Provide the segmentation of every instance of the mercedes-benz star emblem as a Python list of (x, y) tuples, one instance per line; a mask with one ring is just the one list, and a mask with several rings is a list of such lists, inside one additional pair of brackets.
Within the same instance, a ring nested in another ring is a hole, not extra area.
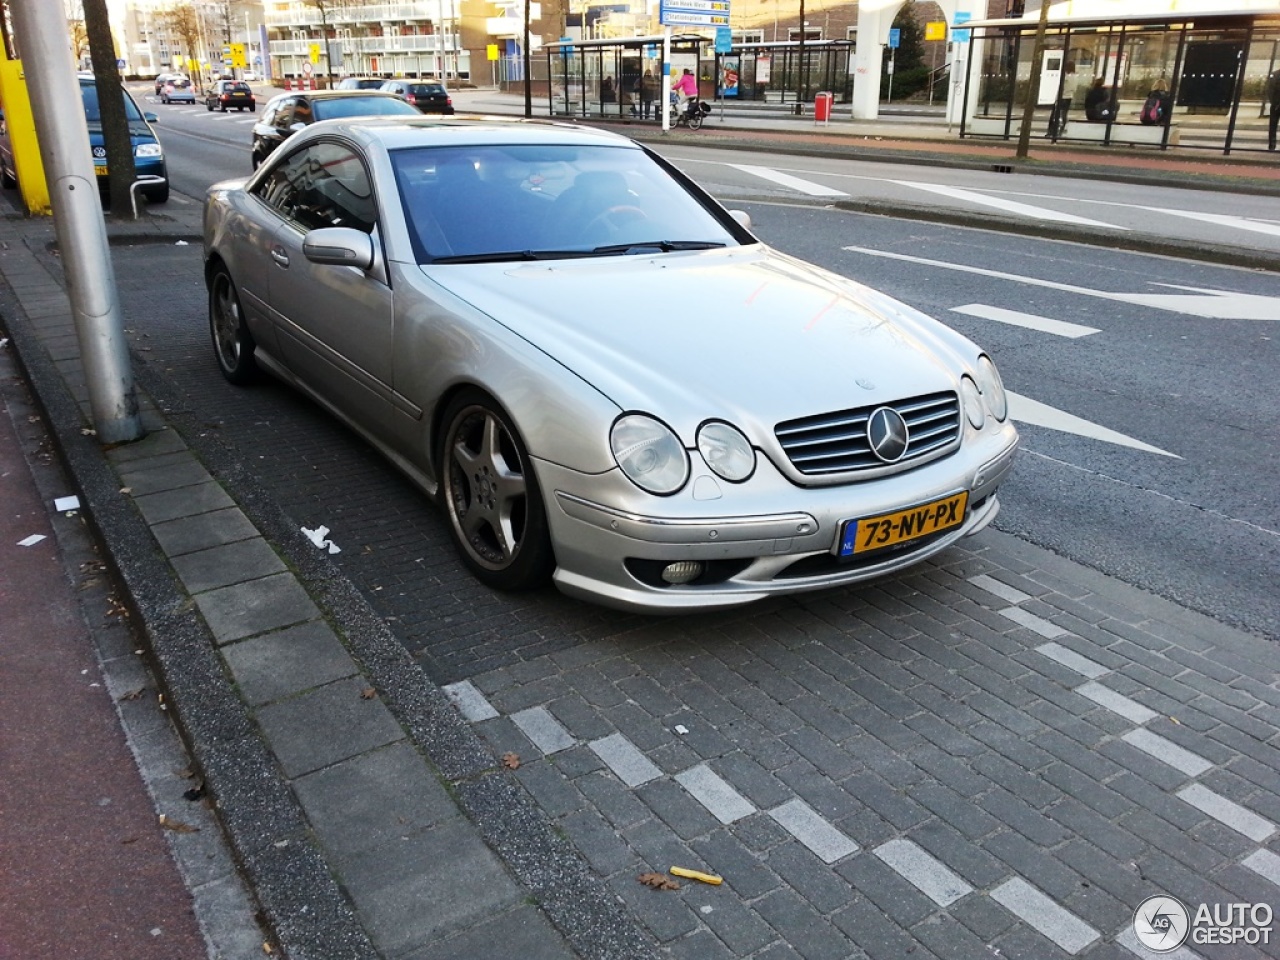
[(867, 424), (866, 435), (872, 453), (883, 462), (894, 463), (901, 459), (906, 453), (909, 443), (909, 432), (906, 422), (898, 412), (888, 407), (881, 407), (872, 412)]
[(1187, 938), (1190, 918), (1187, 909), (1175, 898), (1163, 895), (1157, 895), (1144, 900), (1135, 912), (1133, 923), (1135, 933), (1140, 943), (1149, 950), (1158, 953), (1165, 953), (1177, 949)]

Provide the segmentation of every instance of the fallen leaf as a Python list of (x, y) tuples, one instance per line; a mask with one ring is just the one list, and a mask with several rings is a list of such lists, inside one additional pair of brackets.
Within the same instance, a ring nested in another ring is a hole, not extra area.
[(176, 776), (185, 779), (193, 779), (196, 775), (195, 771), (188, 767), (180, 770), (174, 771)]
[(365, 687), (360, 694), (360, 698), (366, 700), (371, 700), (377, 697), (377, 691), (372, 687)]
[(521, 764), (521, 760), (518, 754), (512, 752), (508, 752), (502, 756), (502, 762), (505, 768), (513, 770), (518, 769)]
[(159, 823), (165, 829), (177, 833), (192, 833), (199, 832), (199, 828), (181, 821), (170, 818), (163, 814), (159, 815)]
[(147, 687), (143, 686), (125, 693), (118, 697), (118, 701), (135, 701), (139, 699), (145, 691)]
[(195, 786), (183, 792), (183, 796), (187, 801), (194, 802), (198, 801), (204, 798), (205, 794), (205, 784), (201, 779)]
[(641, 875), (637, 878), (639, 882), (655, 890), (679, 890), (679, 883), (662, 873), (650, 872)]
[(262, 947), (263, 953), (268, 955), (272, 955), (276, 952), (269, 942), (263, 942)]

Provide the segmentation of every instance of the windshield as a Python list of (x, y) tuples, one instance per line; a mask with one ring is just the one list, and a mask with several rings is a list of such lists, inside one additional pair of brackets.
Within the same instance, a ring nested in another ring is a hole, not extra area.
[(402, 115), (419, 116), (418, 110), (397, 96), (355, 96), (353, 97), (336, 97), (332, 99), (318, 99), (312, 102), (315, 120), (376, 115)]
[(737, 245), (741, 241), (712, 209), (710, 200), (692, 193), (644, 150), (628, 146), (496, 146), (411, 148), (391, 154), (397, 181), (419, 262), (496, 259), (547, 259)]
[[(86, 118), (91, 123), (101, 123), (97, 86), (92, 83), (81, 83), (81, 92)], [(141, 122), (143, 119), (136, 105), (127, 92), (120, 88), (124, 100), (126, 119), (132, 122), (136, 121)]]

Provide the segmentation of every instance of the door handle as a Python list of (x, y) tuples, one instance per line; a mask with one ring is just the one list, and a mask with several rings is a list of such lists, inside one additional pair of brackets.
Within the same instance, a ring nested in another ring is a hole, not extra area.
[(276, 245), (270, 248), (270, 256), (276, 263), (283, 267), (289, 266), (289, 258), (283, 247)]

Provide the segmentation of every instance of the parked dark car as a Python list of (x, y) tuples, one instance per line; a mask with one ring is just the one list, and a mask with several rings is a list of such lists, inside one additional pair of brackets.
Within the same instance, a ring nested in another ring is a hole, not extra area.
[(254, 169), (292, 134), (319, 120), (381, 115), (420, 115), (418, 109), (395, 94), (379, 91), (357, 90), (330, 90), (326, 91), (294, 92), (279, 95), (267, 103), (263, 117), (253, 126), (252, 165)]
[[(153, 112), (142, 113), (128, 91), (121, 87), (133, 151), (136, 179), (146, 180), (146, 184), (137, 188), (149, 202), (159, 204), (168, 201), (170, 189), (163, 149), (150, 124), (158, 119)], [(97, 86), (91, 75), (80, 75), (79, 81), (82, 103), (86, 118), (96, 181), (103, 199), (108, 196), (109, 182), (105, 142), (102, 129)], [(0, 112), (0, 184), (7, 188), (15, 188), (18, 182), (12, 147), (3, 118)]]
[(417, 80), (397, 79), (384, 82), (379, 89), (399, 95), (423, 113), (434, 114), (453, 115), (455, 111), (448, 93), (443, 83), (432, 80)]
[(205, 104), (208, 111), (218, 109), (224, 112), (232, 108), (242, 111), (247, 109), (251, 112), (256, 112), (256, 100), (249, 86), (242, 81), (228, 80), (217, 80), (206, 89)]

